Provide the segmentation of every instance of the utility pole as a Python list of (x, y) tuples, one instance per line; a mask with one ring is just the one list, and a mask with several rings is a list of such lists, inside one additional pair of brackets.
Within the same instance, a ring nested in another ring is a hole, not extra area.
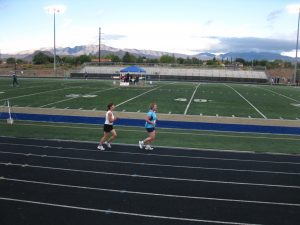
[(297, 71), (298, 57), (298, 48), (299, 34), (299, 30), (300, 14), (300, 8), (299, 8), (298, 23), (297, 32), (297, 36), (296, 49), (296, 53), (295, 64), (295, 68), (293, 80), (293, 83), (296, 84)]
[(101, 27), (99, 27), (99, 60), (98, 63), (100, 67), (101, 55)]

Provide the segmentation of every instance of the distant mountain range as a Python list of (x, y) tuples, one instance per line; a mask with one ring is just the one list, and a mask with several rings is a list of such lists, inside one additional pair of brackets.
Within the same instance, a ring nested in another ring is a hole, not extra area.
[[(205, 52), (207, 53), (201, 53), (194, 55), (189, 55), (174, 53), (157, 51), (149, 50), (127, 49), (121, 49), (110, 47), (105, 45), (101, 45), (100, 52), (102, 57), (109, 54), (113, 54), (122, 57), (127, 52), (128, 52), (136, 56), (140, 56), (150, 58), (158, 58), (164, 55), (173, 55), (177, 58), (181, 57), (184, 58), (190, 57), (189, 58), (195, 57), (202, 60), (207, 60), (212, 59), (215, 57), (219, 59), (224, 59), (233, 60), (237, 58), (241, 58), (247, 61), (258, 60), (266, 60), (270, 61), (275, 60), (281, 60), (290, 61), (294, 60), (294, 58), (274, 53), (266, 52), (230, 52), (223, 54), (216, 54)], [(56, 54), (60, 56), (77, 56), (86, 54), (98, 55), (99, 51), (98, 45), (83, 45), (81, 46), (76, 46), (72, 48), (71, 47), (59, 48), (56, 49)], [(42, 48), (38, 50), (32, 50), (19, 52), (15, 54), (2, 54), (0, 58), (6, 58), (13, 57), (26, 60), (31, 61), (34, 55), (37, 51), (41, 51), (49, 55), (53, 55), (53, 49), (49, 48)]]

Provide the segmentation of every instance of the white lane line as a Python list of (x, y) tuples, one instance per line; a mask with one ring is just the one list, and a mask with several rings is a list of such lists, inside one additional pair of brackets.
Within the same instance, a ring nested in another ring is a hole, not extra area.
[(138, 95), (125, 101), (118, 104), (115, 106), (117, 107), (122, 105), (139, 97), (153, 91), (166, 86), (176, 83), (177, 82), (175, 82), (165, 85), (157, 87), (148, 91)]
[(256, 86), (254, 87), (259, 88), (261, 88), (259, 89), (265, 90), (278, 95), (293, 101), (300, 103), (300, 101), (287, 96), (274, 91), (264, 88)]
[[(78, 98), (79, 98), (79, 96), (77, 97), (73, 97), (66, 99), (54, 102), (44, 105), (40, 106), (40, 108), (41, 108), (55, 104), (68, 101)], [(101, 92), (103, 92), (118, 88), (119, 87), (112, 87), (114, 88), (110, 88), (102, 90), (91, 92), (87, 94), (93, 94)]]
[(267, 119), (267, 117), (259, 110), (248, 100), (241, 94), (236, 90), (232, 87), (226, 84), (222, 84), (230, 88), (235, 92), (242, 98), (251, 106), (264, 118)]
[(108, 192), (122, 193), (139, 195), (154, 196), (173, 198), (194, 199), (199, 200), (220, 201), (231, 202), (248, 203), (259, 204), (274, 205), (287, 206), (300, 207), (300, 204), (294, 203), (275, 202), (261, 201), (246, 200), (236, 199), (216, 198), (197, 196), (176, 195), (170, 194), (153, 193), (149, 192), (142, 192), (132, 191), (113, 189), (109, 189), (92, 187), (73, 185), (62, 184), (56, 183), (44, 182), (28, 180), (20, 179), (15, 179), (11, 178), (1, 177), (0, 180), (15, 182), (34, 184), (46, 185), (59, 187), (72, 188), (87, 190), (101, 191)]
[[(266, 164), (266, 163), (270, 164), (274, 164), (295, 165), (300, 165), (300, 163), (296, 162), (280, 161), (260, 160), (245, 159), (229, 158), (209, 157), (194, 156), (176, 155), (159, 154), (152, 153), (146, 155), (148, 156), (163, 157), (174, 158), (195, 159), (216, 160), (222, 161), (243, 162), (249, 162)], [(55, 149), (66, 150), (78, 151), (82, 151), (99, 152), (99, 150), (88, 149), (82, 148), (60, 147), (51, 146), (31, 145), (24, 144), (4, 143), (0, 143), (0, 145), (7, 145), (18, 146), (31, 147)], [(139, 155), (145, 156), (145, 154), (143, 153), (122, 152), (114, 151), (105, 151), (101, 153), (118, 154)], [(213, 149), (204, 149), (206, 152), (206, 150), (211, 151), (213, 151)], [(202, 151), (201, 149), (198, 151)], [(191, 151), (195, 151), (197, 150), (193, 150)], [(296, 156), (294, 155), (294, 157), (298, 157)]]
[(200, 82), (195, 89), (193, 93), (187, 106), (184, 112), (184, 115), (186, 115), (192, 101), (197, 90), (200, 85)]
[(9, 98), (1, 99), (0, 100), (0, 101), (10, 99), (8, 100), (14, 99), (26, 97), (31, 96), (42, 94), (51, 92), (63, 90), (71, 89), (73, 88), (59, 88), (61, 89), (57, 89), (45, 91), (35, 93), (19, 96)]
[(6, 201), (19, 202), (23, 203), (39, 205), (55, 207), (73, 209), (86, 211), (90, 211), (103, 213), (108, 214), (113, 214), (131, 216), (141, 217), (150, 218), (160, 219), (173, 220), (189, 222), (196, 222), (215, 223), (222, 224), (239, 225), (243, 224), (244, 225), (260, 225), (258, 224), (253, 224), (236, 222), (220, 221), (206, 220), (187, 218), (177, 217), (157, 216), (159, 215), (143, 214), (126, 212), (111, 210), (105, 210), (92, 208), (80, 207), (76, 206), (66, 205), (51, 203), (44, 202), (32, 201), (21, 199), (10, 198), (0, 197), (0, 200)]
[(162, 180), (168, 180), (182, 182), (193, 182), (208, 183), (225, 184), (236, 185), (251, 186), (268, 187), (272, 187), (290, 189), (300, 189), (300, 186), (284, 185), (269, 184), (257, 183), (235, 182), (225, 181), (213, 180), (197, 179), (179, 178), (173, 177), (155, 176), (151, 176), (135, 174), (117, 173), (99, 171), (85, 170), (73, 169), (56, 167), (38, 166), (30, 164), (19, 164), (8, 162), (0, 162), (0, 165), (3, 165), (13, 167), (22, 167), (26, 166), (28, 168), (44, 169), (49, 170), (65, 171), (77, 173), (98, 174), (104, 175), (130, 177), (147, 179)]
[(77, 160), (80, 161), (101, 162), (103, 163), (120, 164), (134, 165), (145, 166), (164, 167), (171, 168), (192, 169), (207, 170), (226, 171), (237, 172), (258, 173), (274, 174), (289, 175), (295, 175), (299, 177), (300, 173), (292, 172), (271, 171), (265, 170), (251, 170), (241, 169), (223, 168), (211, 167), (189, 166), (176, 165), (168, 164), (161, 164), (149, 163), (139, 162), (141, 163), (127, 161), (109, 160), (104, 160), (88, 158), (84, 158), (72, 157), (53, 155), (45, 155), (30, 153), (20, 153), (12, 152), (0, 151), (0, 154), (19, 155), (30, 157), (39, 157), (57, 159)]

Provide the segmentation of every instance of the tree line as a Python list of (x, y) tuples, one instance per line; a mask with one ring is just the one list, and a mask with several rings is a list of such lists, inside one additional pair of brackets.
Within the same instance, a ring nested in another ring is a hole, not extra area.
[[(231, 59), (218, 59), (215, 57), (212, 59), (206, 60), (202, 60), (195, 57), (191, 57), (183, 58), (181, 57), (177, 58), (173, 55), (163, 55), (158, 58), (148, 58), (144, 56), (136, 56), (127, 52), (121, 57), (113, 54), (109, 54), (103, 57), (114, 63), (142, 64), (168, 64), (191, 65), (200, 66), (204, 65), (213, 66), (241, 65), (245, 67), (263, 67), (267, 69), (282, 68), (291, 68), (294, 66), (291, 62), (280, 60), (269, 61), (267, 60), (258, 60), (248, 61), (241, 58)], [(66, 65), (76, 66), (81, 65), (84, 63), (88, 63), (93, 61), (97, 61), (97, 56), (93, 55), (81, 55), (79, 56), (56, 56), (56, 61), (58, 65)], [(36, 65), (49, 64), (54, 63), (54, 57), (46, 54), (42, 52), (38, 52), (40, 53), (35, 54), (31, 62)], [(12, 58), (5, 59), (7, 64), (14, 64), (16, 63), (21, 64), (26, 62), (24, 60)]]

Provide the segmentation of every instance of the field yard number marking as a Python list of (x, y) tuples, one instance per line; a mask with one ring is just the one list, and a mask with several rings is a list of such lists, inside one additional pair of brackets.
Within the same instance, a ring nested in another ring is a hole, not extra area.
[(86, 95), (82, 95), (82, 97), (87, 98), (93, 98), (98, 96), (96, 95), (84, 94)]
[(75, 98), (81, 96), (78, 94), (68, 94), (70, 95), (66, 95), (65, 97), (70, 98)]
[(200, 85), (200, 82), (195, 89), (192, 96), (191, 97), (189, 102), (184, 112), (184, 115), (186, 115), (192, 101), (197, 90)]
[(300, 104), (292, 104), (294, 103), (290, 104), (296, 107), (300, 107)]
[(264, 118), (267, 119), (267, 117), (261, 112), (248, 100), (241, 94), (236, 90), (232, 87), (226, 84), (223, 84), (226, 86), (230, 88), (235, 92), (242, 98), (251, 106)]
[[(204, 99), (194, 99), (193, 101), (196, 103), (206, 103), (211, 101), (212, 100)], [(174, 99), (174, 101), (186, 102), (188, 100), (185, 98), (176, 98), (178, 99)]]
[[(70, 98), (55, 102), (51, 103), (41, 106), (39, 107), (41, 108), (51, 105), (67, 101), (72, 100), (79, 97), (79, 96), (75, 97), (70, 97)], [(112, 87), (114, 88), (110, 88), (102, 90), (96, 91), (86, 94), (87, 95), (95, 94), (96, 93), (108, 91), (114, 89), (118, 88), (116, 87)]]
[(174, 101), (186, 102), (188, 100), (185, 98), (178, 98), (173, 100), (176, 100)]
[(97, 97), (97, 95), (93, 95), (87, 94), (83, 95), (79, 94), (68, 94), (70, 95), (66, 95), (65, 97), (70, 98), (76, 98), (80, 97), (89, 98)]
[(194, 102), (199, 103), (206, 103), (212, 100), (204, 99), (194, 99)]

